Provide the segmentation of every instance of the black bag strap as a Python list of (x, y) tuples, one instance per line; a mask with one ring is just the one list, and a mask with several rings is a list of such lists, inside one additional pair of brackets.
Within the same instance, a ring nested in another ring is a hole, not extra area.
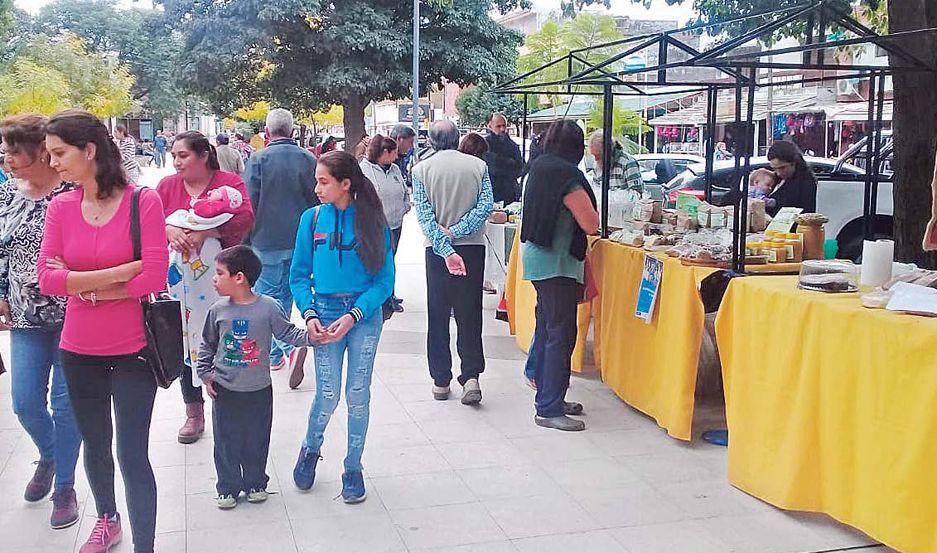
[(143, 187), (134, 187), (132, 194), (132, 198), (130, 218), (131, 234), (133, 244), (134, 256), (134, 260), (142, 260), (141, 230), (140, 227), (139, 198)]

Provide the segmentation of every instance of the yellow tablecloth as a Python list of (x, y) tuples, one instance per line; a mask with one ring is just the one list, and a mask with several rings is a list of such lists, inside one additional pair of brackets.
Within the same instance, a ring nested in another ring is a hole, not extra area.
[[(524, 352), (528, 351), (534, 333), (535, 321), (536, 292), (531, 282), (523, 280), (523, 266), (520, 254), (520, 231), (515, 233), (514, 243), (509, 260), (505, 290), (505, 296), (507, 307), (511, 334), (515, 336), (519, 348)], [(587, 338), (591, 316), (591, 310), (590, 305), (580, 305), (578, 309), (578, 330), (577, 343), (572, 356), (572, 371), (582, 372), (587, 345)]]
[(729, 433), (729, 479), (735, 486), (784, 509), (824, 512), (894, 548), (910, 552), (937, 552), (937, 479), (934, 468), (937, 457), (937, 320), (862, 309), (856, 295), (829, 295), (795, 290), (796, 277), (733, 279), (717, 318), (717, 335), (723, 363)]
[(643, 270), (645, 251), (603, 240), (594, 246), (592, 254), (593, 266), (600, 294), (593, 303), (596, 363), (601, 368), (603, 379), (624, 401), (652, 417), (674, 438), (690, 441), (699, 356), (705, 320), (704, 310), (698, 295), (698, 283), (715, 269), (683, 266), (679, 261), (662, 254), (654, 254), (664, 261), (663, 276), (653, 319), (649, 325), (635, 316), (638, 291)]

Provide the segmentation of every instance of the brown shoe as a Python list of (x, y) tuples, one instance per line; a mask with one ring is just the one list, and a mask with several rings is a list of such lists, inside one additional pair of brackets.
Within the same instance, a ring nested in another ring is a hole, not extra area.
[(290, 389), (295, 389), (299, 387), (304, 378), (304, 365), (307, 354), (307, 347), (297, 347), (290, 353), (290, 370), (289, 385)]
[(186, 404), (186, 420), (184, 424), (180, 429), (178, 433), (178, 441), (183, 444), (190, 444), (199, 440), (204, 431), (204, 404), (200, 402), (194, 403)]

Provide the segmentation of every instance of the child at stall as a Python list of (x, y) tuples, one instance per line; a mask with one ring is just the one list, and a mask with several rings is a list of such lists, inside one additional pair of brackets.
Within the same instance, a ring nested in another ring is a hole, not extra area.
[(198, 354), (197, 372), (213, 402), (212, 416), (214, 437), (214, 457), (217, 476), (217, 506), (225, 510), (236, 507), (238, 497), (243, 490), (249, 503), (260, 503), (268, 499), (266, 467), (272, 426), (273, 407), (272, 384), (269, 368), (271, 337), (298, 347), (310, 346), (307, 330), (293, 325), (273, 298), (253, 293), (252, 289), (262, 270), (261, 261), (249, 246), (239, 245), (221, 251), (216, 257), (213, 285), (220, 298), (209, 310), (202, 332), (203, 341)]
[(779, 181), (777, 175), (772, 171), (768, 169), (757, 169), (750, 174), (749, 185), (749, 197), (760, 199), (764, 199), (773, 192)]

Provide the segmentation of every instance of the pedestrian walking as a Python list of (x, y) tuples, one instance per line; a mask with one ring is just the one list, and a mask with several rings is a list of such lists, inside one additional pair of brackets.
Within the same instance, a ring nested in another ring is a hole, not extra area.
[[(319, 204), (315, 191), (316, 158), (290, 138), (293, 128), (293, 115), (288, 110), (277, 108), (270, 111), (266, 119), (265, 134), (271, 138), (268, 146), (252, 155), (246, 168), (244, 177), (256, 215), (256, 224), (248, 238), (249, 243), (255, 250), (263, 263), (263, 270), (255, 288), (256, 292), (275, 298), (288, 317), (292, 310), (293, 298), (290, 288), (290, 267), (297, 230), (301, 216), (309, 208)], [(303, 369), (307, 348), (297, 348), (294, 354), (292, 345), (275, 341), (270, 353), (270, 365), (273, 370), (282, 369), (290, 359), (290, 388), (299, 387), (304, 376)]]
[[(370, 142), (366, 158), (360, 161), (360, 166), (364, 174), (373, 184), (381, 200), (384, 210), (385, 217), (391, 230), (391, 240), (392, 250), (395, 258), (402, 232), (403, 217), (411, 210), (410, 195), (399, 168), (395, 163), (397, 156), (397, 143), (393, 139), (377, 134)], [(403, 312), (402, 299), (393, 295), (387, 307), (395, 312)]]
[(536, 425), (570, 431), (585, 430), (584, 422), (568, 417), (583, 413), (583, 405), (564, 401), (571, 373), (571, 358), (577, 339), (577, 304), (583, 293), (587, 236), (597, 234), (599, 222), (595, 197), (588, 182), (577, 167), (584, 154), (584, 136), (580, 127), (572, 120), (560, 120), (551, 125), (543, 140), (543, 152), (531, 165), (525, 189), (523, 218), (521, 232), (521, 252), (524, 270), (523, 278), (533, 283), (537, 296), (535, 332), (531, 348), (536, 389)]
[(483, 399), (478, 379), (485, 367), (482, 339), (482, 294), (485, 260), (485, 224), (492, 210), (492, 190), (485, 161), (458, 151), (459, 135), (457, 127), (449, 121), (440, 121), (431, 126), (429, 140), (436, 153), (413, 168), (413, 199), (422, 229), (426, 237), (426, 264), (428, 323), (427, 351), (429, 370), (433, 380), (433, 397), (438, 400), (449, 399), (452, 372), (449, 327), (450, 314), (454, 313), (458, 332), (457, 341), (462, 371), (457, 381), (463, 386), (462, 404), (476, 405)]
[(123, 166), (131, 183), (135, 184), (139, 183), (141, 175), (141, 168), (139, 163), (136, 158), (136, 143), (133, 137), (129, 135), (127, 128), (123, 125), (116, 125), (114, 132), (114, 139), (120, 151)]
[(242, 133), (235, 133), (235, 138), (233, 147), (241, 156), (245, 164), (250, 157), (253, 151), (252, 147), (245, 139)]
[(164, 167), (166, 162), (166, 156), (168, 148), (168, 138), (164, 135), (162, 130), (158, 130), (153, 142), (154, 148), (154, 160), (157, 167), (160, 168)]
[(392, 294), (394, 283), (394, 268), (390, 232), (379, 197), (371, 182), (364, 176), (354, 156), (343, 151), (335, 151), (322, 155), (316, 169), (316, 193), (323, 204), (305, 211), (300, 221), (292, 263), (290, 281), (297, 305), (306, 321), (310, 341), (315, 344), (316, 394), (309, 417), (307, 432), (293, 473), (294, 483), (300, 490), (308, 490), (313, 486), (325, 430), (340, 398), (344, 358), (347, 351), (347, 372), (345, 397), (348, 413), (348, 435), (341, 494), (345, 503), (360, 503), (366, 496), (361, 463), (369, 421), (370, 387), (374, 362), (383, 325), (381, 306)]
[(272, 429), (273, 407), (272, 383), (268, 363), (272, 336), (298, 346), (308, 346), (308, 330), (293, 326), (275, 299), (253, 293), (252, 288), (261, 274), (261, 261), (248, 246), (238, 245), (221, 251), (215, 259), (213, 285), (221, 299), (210, 308), (203, 330), (203, 338), (198, 357), (198, 373), (213, 400), (212, 412), (217, 499), (218, 507), (225, 510), (235, 508), (240, 494), (244, 492), (249, 503), (262, 503), (268, 499), (266, 466)]
[[(46, 144), (52, 163), (62, 180), (76, 182), (80, 189), (56, 196), (49, 205), (37, 269), (42, 294), (68, 297), (60, 347), (71, 402), (83, 440), (85, 469), (97, 509), (97, 520), (80, 553), (105, 553), (123, 537), (115, 496), (112, 439), (116, 427), (116, 450), (124, 481), (135, 553), (153, 553), (156, 521), (157, 486), (148, 455), (150, 425), (157, 386), (153, 374), (140, 352), (147, 346), (140, 298), (165, 289), (168, 260), (162, 206), (157, 192), (144, 188), (135, 194), (122, 169), (120, 152), (94, 114), (72, 109), (53, 116), (46, 126)], [(138, 200), (142, 259), (135, 260), (131, 233), (131, 203)]]
[(78, 521), (79, 514), (74, 482), (81, 439), (75, 419), (62, 366), (59, 344), (65, 313), (65, 298), (45, 295), (40, 290), (36, 267), (49, 204), (56, 197), (75, 188), (64, 181), (50, 165), (50, 156), (45, 146), (45, 118), (37, 115), (19, 115), (0, 122), (6, 161), (16, 177), (0, 184), (0, 328), (10, 331), (11, 361), (11, 389), (14, 413), (39, 451), (39, 461), (24, 494), (26, 501), (39, 502), (53, 490), (51, 526), (56, 529), (66, 528)]
[(395, 162), (399, 169), (408, 187), (412, 185), (411, 181), (410, 172), (412, 166), (415, 162), (416, 152), (415, 145), (416, 133), (412, 127), (404, 124), (397, 124), (392, 129), (389, 136), (397, 142), (397, 158)]
[(229, 136), (224, 133), (216, 135), (216, 152), (221, 170), (240, 175), (244, 173), (245, 165), (240, 153), (231, 147)]
[(507, 133), (507, 121), (506, 116), (500, 113), (492, 113), (487, 122), (487, 132), (485, 138), (488, 145), (488, 151), (485, 156), (492, 183), (493, 193), (493, 201), (501, 203), (505, 206), (517, 201), (520, 196), (519, 192), (518, 179), (524, 171), (524, 163), (519, 147)]
[[(197, 131), (187, 131), (176, 136), (173, 146), (173, 162), (176, 173), (162, 179), (156, 187), (162, 202), (165, 227), (171, 253), (171, 269), (168, 275), (170, 291), (182, 304), (183, 329), (187, 368), (180, 377), (180, 386), (186, 409), (186, 418), (177, 435), (178, 442), (185, 444), (194, 443), (204, 433), (204, 399), (199, 379), (194, 376), (204, 322), (210, 307), (219, 298), (211, 285), (215, 257), (222, 249), (241, 243), (254, 224), (253, 208), (244, 185), (239, 175), (222, 171), (214, 150), (206, 137)], [(240, 205), (232, 210), (232, 217), (222, 224), (209, 224), (186, 215), (174, 216), (179, 211), (187, 212), (200, 203), (212, 201), (211, 196), (229, 188), (233, 189), (240, 198)]]

